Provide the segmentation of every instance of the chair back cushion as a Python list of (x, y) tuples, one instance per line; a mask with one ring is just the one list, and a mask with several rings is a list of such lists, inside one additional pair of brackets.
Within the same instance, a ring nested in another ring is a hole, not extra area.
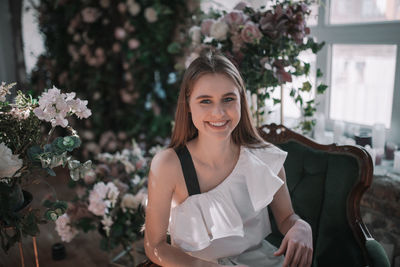
[[(361, 249), (349, 225), (346, 206), (348, 198), (352, 189), (359, 179), (359, 166), (356, 159), (349, 155), (314, 149), (294, 140), (276, 145), (289, 153), (284, 165), (286, 173), (287, 184), (295, 213), (305, 220), (311, 225), (313, 233), (314, 254), (313, 267), (345, 266), (365, 266)], [(277, 228), (271, 212), (272, 232), (266, 239), (278, 247), (283, 237)]]

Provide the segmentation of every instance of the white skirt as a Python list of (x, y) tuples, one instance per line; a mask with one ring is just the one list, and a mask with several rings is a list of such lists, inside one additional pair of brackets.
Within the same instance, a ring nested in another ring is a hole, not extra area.
[(278, 250), (277, 248), (265, 240), (263, 240), (261, 244), (255, 248), (244, 252), (237, 256), (233, 256), (219, 259), (217, 264), (226, 265), (246, 265), (249, 267), (281, 267), (283, 264), (284, 256), (274, 256), (273, 253)]

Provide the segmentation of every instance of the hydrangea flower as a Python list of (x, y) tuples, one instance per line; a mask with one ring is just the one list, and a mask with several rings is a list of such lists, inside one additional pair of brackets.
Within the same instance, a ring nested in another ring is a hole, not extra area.
[(68, 126), (68, 122), (66, 118), (68, 116), (75, 114), (79, 119), (83, 118), (87, 118), (91, 115), (91, 111), (86, 107), (88, 102), (85, 100), (83, 101), (78, 98), (74, 99), (76, 94), (74, 92), (65, 94), (60, 92), (60, 90), (55, 87), (42, 94), (39, 100), (39, 106), (33, 110), (36, 116), (41, 120), (51, 122), (52, 127), (60, 126), (64, 128)]
[(75, 237), (78, 232), (75, 228), (70, 225), (71, 222), (69, 216), (66, 214), (61, 215), (63, 216), (58, 217), (58, 218), (55, 223), (56, 223), (56, 230), (58, 234), (64, 242), (69, 242)]
[(100, 182), (95, 184), (89, 196), (89, 205), (88, 210), (94, 214), (98, 216), (104, 216), (108, 212), (108, 208), (114, 207), (117, 200), (118, 194), (119, 196), (119, 191), (117, 187), (111, 182), (107, 183), (107, 186), (104, 182)]

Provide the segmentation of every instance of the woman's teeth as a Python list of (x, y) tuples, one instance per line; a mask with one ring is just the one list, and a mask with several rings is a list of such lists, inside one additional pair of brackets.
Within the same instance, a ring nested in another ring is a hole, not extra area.
[(225, 122), (208, 122), (213, 126), (220, 127), (225, 125), (227, 122), (228, 121), (223, 121)]

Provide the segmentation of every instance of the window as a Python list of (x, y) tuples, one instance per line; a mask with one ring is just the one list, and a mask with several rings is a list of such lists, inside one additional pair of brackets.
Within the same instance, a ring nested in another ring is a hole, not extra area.
[(331, 0), (329, 14), (330, 12), (330, 24), (337, 24), (360, 23), (370, 22), (389, 21), (400, 20), (400, 0)]
[(384, 123), (387, 130), (387, 140), (398, 143), (400, 135), (400, 57), (399, 53), (400, 37), (400, 0), (327, 0), (322, 2), (319, 8), (318, 24), (311, 27), (311, 34), (319, 40), (323, 40), (327, 43), (317, 56), (317, 67), (321, 69), (324, 74), (324, 82), (330, 86), (321, 100), (317, 110), (325, 115), (328, 130), (332, 130), (334, 120), (344, 121), (349, 128), (357, 127), (370, 128), (376, 123)]
[(391, 119), (396, 57), (396, 45), (346, 45), (332, 44), (332, 63), (331, 82), (330, 117), (335, 120), (340, 120), (365, 125), (372, 125), (375, 123), (381, 123), (385, 124), (386, 128), (390, 128), (391, 123)]

